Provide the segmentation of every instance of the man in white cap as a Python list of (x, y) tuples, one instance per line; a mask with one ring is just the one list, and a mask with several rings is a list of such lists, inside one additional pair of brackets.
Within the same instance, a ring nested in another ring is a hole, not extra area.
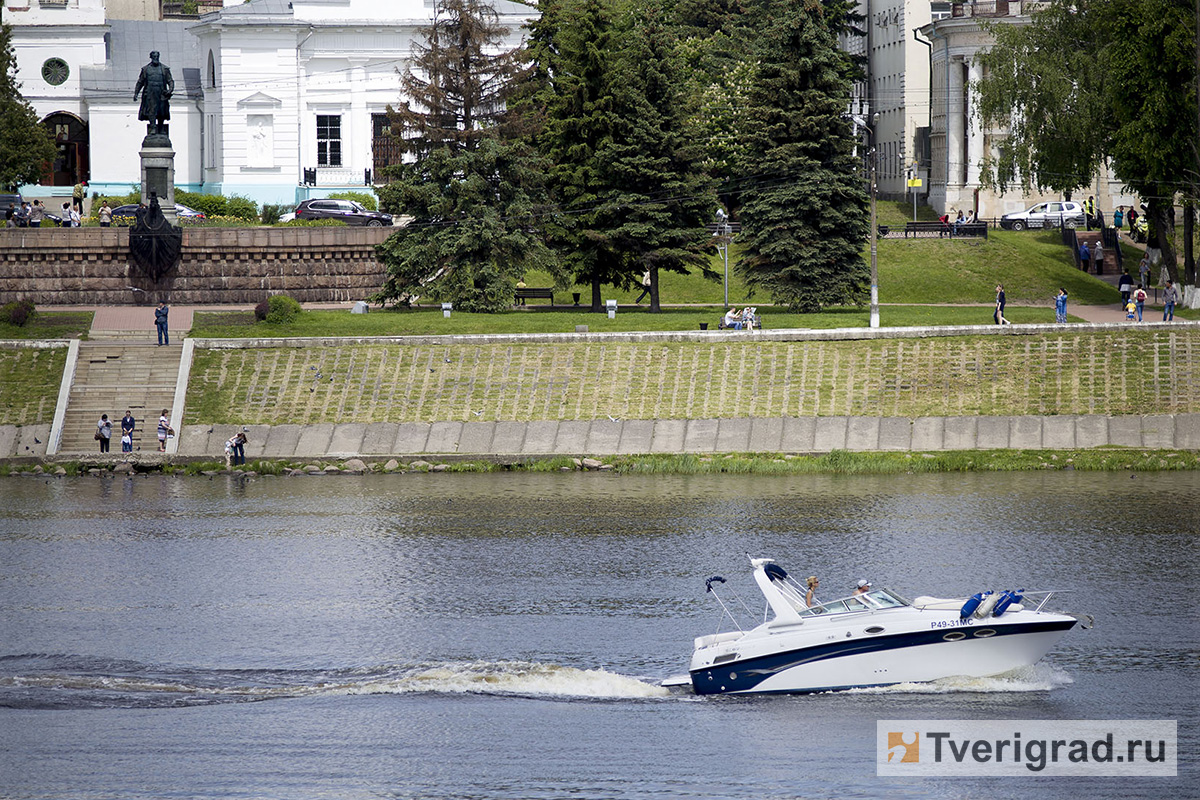
[(853, 596), (864, 594), (870, 591), (871, 586), (870, 582), (863, 580), (858, 580), (857, 587), (853, 593)]

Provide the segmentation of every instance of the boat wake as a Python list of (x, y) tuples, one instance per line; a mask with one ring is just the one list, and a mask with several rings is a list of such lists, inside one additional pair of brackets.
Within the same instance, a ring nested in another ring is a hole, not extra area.
[(634, 699), (667, 697), (669, 692), (653, 683), (599, 669), (581, 669), (545, 663), (516, 661), (433, 662), (319, 670), (211, 670), (164, 667), (81, 656), (0, 656), (0, 707), (43, 709), (186, 707), (304, 697), (423, 693), (468, 694), (565, 699)]
[(1019, 668), (1000, 675), (988, 677), (953, 677), (918, 683), (904, 683), (881, 687), (862, 688), (846, 690), (852, 694), (943, 694), (966, 693), (1015, 693), (1053, 690), (1072, 684), (1073, 680), (1067, 672), (1047, 664), (1040, 663)]

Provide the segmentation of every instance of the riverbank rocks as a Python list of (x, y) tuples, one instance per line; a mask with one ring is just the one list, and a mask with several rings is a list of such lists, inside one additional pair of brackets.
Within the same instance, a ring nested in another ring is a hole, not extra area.
[(417, 460), (412, 462), (408, 465), (410, 469), (419, 470), (428, 470), (434, 466), (429, 462), (421, 460)]
[(304, 473), (311, 474), (316, 474), (322, 472), (322, 468), (317, 464), (307, 464), (302, 469)]
[(599, 469), (603, 466), (603, 462), (592, 458), (585, 458), (580, 461), (583, 469)]
[(400, 468), (400, 463), (395, 459), (391, 459), (383, 465), (383, 470), (386, 472), (391, 472), (396, 470)]
[(133, 465), (128, 462), (122, 462), (115, 465), (114, 466), (112, 471), (117, 474), (131, 474), (133, 471)]
[(349, 459), (344, 463), (342, 468), (346, 472), (353, 474), (364, 474), (367, 470), (367, 465), (361, 459)]

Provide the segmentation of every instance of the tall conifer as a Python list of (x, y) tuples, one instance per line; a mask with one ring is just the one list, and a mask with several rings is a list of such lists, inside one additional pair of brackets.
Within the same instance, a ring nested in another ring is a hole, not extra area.
[[(847, 114), (850, 91), (847, 57), (841, 52), (819, 1), (759, 0), (755, 10), (759, 45), (757, 68), (748, 91), (746, 158), (741, 167), (742, 205), (740, 209), (742, 258), (737, 262), (749, 286), (766, 290), (775, 302), (799, 311), (816, 311), (823, 307), (860, 301), (870, 278), (861, 247), (867, 233), (867, 199), (859, 161), (853, 154), (855, 139)], [(840, 17), (834, 27), (845, 24)]]

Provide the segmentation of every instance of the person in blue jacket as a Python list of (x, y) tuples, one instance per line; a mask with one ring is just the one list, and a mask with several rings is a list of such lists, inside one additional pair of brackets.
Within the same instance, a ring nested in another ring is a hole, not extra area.
[(1056, 322), (1062, 324), (1067, 323), (1067, 313), (1066, 311), (1068, 294), (1065, 288), (1060, 288), (1059, 292), (1055, 299), (1056, 315)]

